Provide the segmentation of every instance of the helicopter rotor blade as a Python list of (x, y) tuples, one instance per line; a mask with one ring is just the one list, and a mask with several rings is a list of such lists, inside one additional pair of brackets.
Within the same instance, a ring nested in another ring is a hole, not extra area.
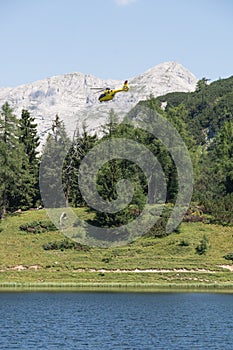
[(107, 89), (105, 88), (90, 88), (93, 90), (98, 90), (94, 93), (99, 93)]
[(100, 90), (105, 88), (102, 87), (92, 87), (90, 89)]

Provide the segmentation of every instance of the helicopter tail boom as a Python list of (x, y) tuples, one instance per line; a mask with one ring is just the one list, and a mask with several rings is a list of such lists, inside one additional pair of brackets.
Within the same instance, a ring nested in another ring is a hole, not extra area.
[(122, 91), (128, 91), (129, 89), (128, 80), (125, 80), (124, 84), (122, 89), (124, 90)]

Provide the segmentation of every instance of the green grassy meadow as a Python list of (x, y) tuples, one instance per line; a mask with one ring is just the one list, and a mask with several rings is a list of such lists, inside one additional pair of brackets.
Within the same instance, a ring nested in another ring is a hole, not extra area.
[[(233, 251), (233, 228), (211, 224), (197, 223), (182, 223), (178, 234), (174, 233), (164, 238), (148, 238), (142, 237), (134, 242), (124, 246), (109, 248), (89, 248), (85, 250), (70, 249), (60, 250), (44, 250), (43, 244), (53, 241), (62, 241), (65, 237), (59, 230), (39, 233), (33, 233), (20, 230), (20, 226), (29, 222), (49, 220), (45, 210), (35, 210), (7, 216), (0, 224), (0, 288), (27, 287), (54, 287), (58, 288), (67, 287), (121, 288), (126, 287), (149, 288), (185, 288), (233, 289), (233, 272), (220, 266), (223, 265), (230, 265), (232, 261), (228, 261), (222, 256)], [(209, 247), (205, 255), (197, 255), (195, 248), (199, 243), (204, 234), (208, 237)], [(81, 219), (87, 219), (89, 214), (82, 208), (77, 210)]]

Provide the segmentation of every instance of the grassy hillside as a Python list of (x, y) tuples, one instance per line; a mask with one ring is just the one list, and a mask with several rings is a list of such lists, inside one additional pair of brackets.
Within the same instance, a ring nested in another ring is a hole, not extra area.
[[(141, 238), (134, 242), (125, 246), (105, 249), (93, 248), (82, 249), (78, 246), (68, 249), (46, 250), (42, 247), (50, 242), (63, 242), (67, 239), (57, 230), (38, 233), (24, 231), (20, 230), (20, 226), (36, 221), (48, 221), (45, 210), (29, 211), (7, 217), (0, 225), (0, 285), (4, 287), (15, 285), (27, 285), (46, 286), (53, 285), (60, 286), (69, 285), (74, 286), (87, 285), (113, 286), (117, 285), (124, 286), (178, 287), (224, 287), (233, 288), (233, 273), (229, 270), (220, 266), (230, 264), (223, 256), (233, 250), (233, 228), (201, 223), (182, 223), (179, 233), (175, 233), (163, 238)], [(200, 255), (196, 253), (196, 248), (202, 239), (205, 234), (209, 241), (207, 253)], [(87, 218), (89, 214), (83, 209), (76, 209), (83, 218)]]

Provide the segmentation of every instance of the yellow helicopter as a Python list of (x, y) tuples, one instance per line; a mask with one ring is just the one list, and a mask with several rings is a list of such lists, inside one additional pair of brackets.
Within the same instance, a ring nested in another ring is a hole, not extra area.
[(128, 80), (125, 80), (125, 81), (122, 88), (118, 89), (113, 89), (107, 88), (101, 89), (103, 88), (90, 88), (93, 89), (98, 89), (97, 93), (103, 91), (103, 93), (98, 98), (100, 102), (104, 102), (108, 101), (113, 100), (114, 97), (116, 93), (121, 92), (127, 92), (129, 89)]

